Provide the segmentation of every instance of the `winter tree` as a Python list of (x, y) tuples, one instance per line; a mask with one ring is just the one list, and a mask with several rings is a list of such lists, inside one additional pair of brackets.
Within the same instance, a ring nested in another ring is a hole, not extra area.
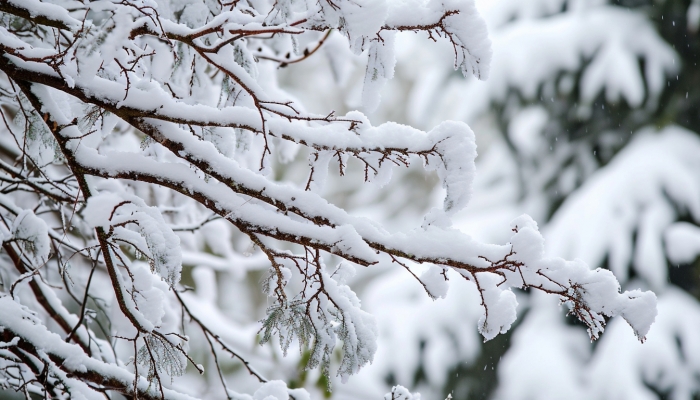
[[(0, 202), (2, 248), (0, 270), (0, 384), (25, 395), (64, 398), (164, 398), (306, 399), (310, 393), (275, 369), (278, 356), (296, 353), (301, 368), (320, 371), (320, 381), (345, 380), (373, 361), (378, 350), (378, 321), (364, 309), (349, 283), (356, 270), (399, 269), (429, 298), (446, 297), (448, 279), (466, 281), (478, 294), (467, 300), (481, 310), (471, 329), (489, 340), (508, 331), (516, 320), (517, 299), (513, 289), (531, 289), (554, 298), (587, 327), (590, 340), (598, 339), (610, 317), (621, 316), (643, 342), (656, 316), (656, 297), (651, 291), (623, 290), (609, 269), (590, 269), (586, 263), (544, 255), (544, 240), (534, 220), (526, 215), (514, 217), (500, 245), (477, 240), (452, 225), (453, 217), (469, 203), (475, 174), (476, 136), (464, 122), (444, 121), (425, 131), (395, 123), (373, 124), (361, 111), (312, 113), (278, 84), (277, 75), (283, 68), (310, 60), (322, 49), (339, 72), (348, 51), (366, 58), (361, 86), (362, 109), (369, 113), (379, 107), (381, 90), (394, 75), (396, 34), (403, 32), (450, 44), (455, 71), (484, 80), (489, 75), (491, 47), (484, 20), (469, 0), (393, 1), (361, 0), (135, 1), (1, 0), (0, 54), (2, 116)], [(391, 180), (392, 171), (413, 165), (435, 174), (444, 190), (443, 204), (430, 210), (417, 225), (398, 231), (350, 212), (323, 197), (323, 186), (329, 175), (360, 169), (359, 179), (377, 190)], [(267, 311), (260, 321), (249, 319), (250, 302), (262, 292)], [(418, 398), (398, 385), (385, 398)], [(296, 155), (306, 156), (306, 169), (300, 177)], [(232, 368), (246, 371), (247, 377), (231, 373)]]

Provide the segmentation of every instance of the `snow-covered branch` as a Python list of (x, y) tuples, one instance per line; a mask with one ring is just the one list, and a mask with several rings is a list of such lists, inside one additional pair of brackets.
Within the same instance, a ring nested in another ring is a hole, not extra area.
[[(259, 328), (263, 343), (278, 340), (284, 354), (295, 341), (306, 354), (306, 368), (319, 367), (328, 376), (335, 351), (342, 351), (336, 374), (345, 379), (372, 361), (377, 349), (377, 325), (346, 281), (355, 266), (400, 265), (409, 270), (432, 298), (445, 297), (449, 269), (477, 286), (484, 312), (478, 328), (486, 341), (507, 330), (516, 319), (515, 288), (540, 290), (558, 297), (589, 329), (590, 338), (597, 339), (609, 317), (623, 316), (643, 341), (655, 316), (655, 294), (641, 291), (622, 292), (612, 273), (544, 255), (544, 242), (533, 220), (524, 216), (513, 222), (511, 241), (501, 245), (481, 243), (451, 226), (451, 217), (469, 203), (475, 170), (476, 146), (473, 132), (465, 123), (446, 121), (426, 132), (392, 122), (374, 126), (362, 112), (313, 114), (275, 85), (274, 69), (310, 58), (337, 29), (348, 39), (349, 49), (368, 55), (363, 98), (367, 109), (377, 106), (382, 84), (393, 76), (395, 33), (427, 31), (429, 38), (443, 37), (453, 45), (456, 69), (485, 80), (491, 53), (484, 23), (470, 0), (426, 0), (417, 11), (400, 2), (369, 0), (202, 2), (201, 7), (146, 0), (81, 3), (0, 0), (0, 72), (0, 99), (6, 140), (0, 141), (0, 236), (10, 263), (3, 261), (0, 288), (0, 380), (13, 388), (54, 395), (79, 391), (89, 398), (111, 390), (139, 398), (188, 398), (169, 388), (168, 381), (184, 373), (188, 363), (204, 371), (188, 354), (188, 328), (204, 334), (227, 398), (251, 398), (229, 389), (216, 351), (222, 351), (241, 362), (255, 379), (265, 381), (241, 351), (217, 334), (215, 319), (188, 306), (181, 291), (190, 290), (180, 279), (195, 272), (183, 270), (183, 249), (235, 254), (228, 232), (231, 228), (270, 262), (262, 290), (271, 302)], [(353, 215), (321, 196), (330, 164), (336, 162), (342, 176), (353, 158), (363, 169), (365, 181), (384, 184), (391, 179), (392, 169), (418, 164), (436, 173), (446, 193), (442, 206), (432, 209), (416, 229), (394, 233), (374, 221)], [(286, 147), (309, 154), (308, 177), (301, 186), (276, 180), (274, 156)], [(281, 400), (308, 396), (271, 380), (259, 390)], [(206, 248), (204, 226), (218, 219), (229, 223), (220, 228), (224, 244)], [(413, 264), (427, 264), (428, 270), (420, 276), (412, 271)], [(80, 313), (72, 315), (61, 301), (73, 301)], [(48, 317), (57, 324), (65, 338), (50, 331)], [(300, 50), (300, 39), (312, 46)]]

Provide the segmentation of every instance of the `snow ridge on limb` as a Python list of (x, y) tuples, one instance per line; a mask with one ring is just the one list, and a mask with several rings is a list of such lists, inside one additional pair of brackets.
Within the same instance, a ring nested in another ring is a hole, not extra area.
[(454, 63), (455, 70), (459, 69), (466, 78), (473, 75), (479, 79), (484, 80), (488, 78), (492, 53), (491, 44), (485, 22), (476, 9), (474, 1), (452, 0), (420, 0), (416, 1), (390, 1), (389, 17), (385, 28), (402, 31), (426, 31), (434, 41), (437, 37), (443, 37), (449, 40), (453, 46), (455, 58)]
[(38, 23), (60, 29), (72, 31), (79, 29), (81, 25), (80, 21), (71, 17), (66, 9), (60, 6), (37, 0), (3, 0), (0, 4), (0, 11), (20, 16), (24, 18), (35, 20)]
[(591, 340), (597, 339), (605, 328), (606, 318), (621, 316), (631, 325), (640, 341), (644, 340), (656, 316), (656, 297), (653, 292), (635, 290), (621, 293), (618, 281), (610, 271), (600, 269), (592, 270), (580, 260), (572, 261), (545, 257), (544, 240), (535, 223), (529, 216), (523, 215), (510, 223), (514, 233), (509, 243), (502, 245), (491, 245), (478, 242), (458, 230), (434, 223), (412, 231), (378, 238), (375, 247), (388, 253), (392, 261), (408, 268), (402, 260), (437, 265), (419, 277), (414, 275), (421, 283), (430, 297), (443, 297), (449, 278), (439, 268), (452, 268), (463, 278), (474, 283), (479, 291), (484, 312), (479, 322), (479, 330), (485, 340), (493, 339), (497, 334), (507, 332), (517, 317), (516, 309), (518, 304), (512, 288), (534, 289), (558, 296), (569, 309), (571, 314), (587, 325)]
[[(368, 36), (362, 36), (354, 41), (361, 43), (358, 49), (363, 49), (368, 41), (368, 61), (365, 74), (363, 93), (363, 106), (370, 112), (375, 110), (379, 103), (379, 93), (386, 81), (393, 78), (395, 65), (394, 44), (394, 32), (399, 31), (425, 31), (433, 41), (440, 37), (447, 39), (452, 45), (454, 50), (454, 68), (461, 71), (465, 77), (474, 76), (482, 80), (488, 79), (492, 50), (485, 23), (477, 11), (473, 1), (455, 0), (435, 0), (410, 2), (386, 0), (388, 4), (387, 18), (382, 29), (389, 32), (372, 33)], [(354, 38), (349, 35), (351, 45)], [(376, 4), (383, 3), (376, 0)]]
[[(523, 215), (512, 222), (512, 227), (515, 232), (511, 240), (511, 254), (506, 258), (515, 268), (503, 277), (514, 287), (533, 287), (549, 293), (558, 294), (573, 315), (586, 324), (591, 340), (597, 339), (603, 331), (606, 323), (605, 317), (621, 316), (630, 324), (639, 340), (643, 342), (657, 314), (656, 306), (657, 300), (654, 292), (635, 290), (620, 293), (620, 285), (610, 270), (599, 269), (591, 270), (582, 260), (566, 261), (560, 258), (548, 258), (544, 256), (544, 239), (537, 229), (537, 225), (529, 216)], [(525, 264), (529, 268), (521, 268)], [(522, 282), (519, 286), (518, 279)]]

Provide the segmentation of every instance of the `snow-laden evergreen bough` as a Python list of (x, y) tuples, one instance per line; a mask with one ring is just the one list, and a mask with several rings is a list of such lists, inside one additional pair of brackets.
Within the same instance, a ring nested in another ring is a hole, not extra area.
[[(294, 342), (309, 355), (306, 366), (346, 378), (374, 359), (378, 329), (373, 317), (361, 309), (360, 300), (345, 282), (355, 266), (370, 267), (383, 262), (408, 269), (433, 299), (446, 296), (448, 268), (478, 287), (484, 312), (478, 328), (486, 341), (508, 330), (515, 320), (517, 301), (511, 288), (533, 288), (557, 296), (588, 328), (591, 339), (599, 338), (608, 317), (622, 315), (642, 342), (656, 316), (656, 298), (652, 292), (623, 292), (609, 270), (590, 270), (583, 262), (544, 257), (543, 240), (534, 221), (526, 215), (513, 221), (511, 242), (502, 245), (482, 244), (450, 226), (451, 216), (468, 205), (475, 168), (476, 147), (472, 130), (462, 122), (443, 122), (428, 132), (392, 123), (375, 126), (361, 113), (313, 115), (275, 85), (275, 70), (311, 57), (331, 35), (343, 35), (352, 51), (369, 55), (362, 96), (366, 110), (378, 106), (380, 88), (394, 73), (393, 43), (396, 32), (407, 31), (448, 39), (454, 50), (454, 68), (485, 80), (491, 53), (486, 28), (470, 0), (328, 0), (138, 1), (0, 0), (0, 100), (2, 104), (0, 227), (3, 248), (0, 273), (0, 382), (4, 387), (45, 396), (99, 398), (114, 391), (136, 398), (190, 398), (177, 388), (176, 379), (190, 364), (201, 373), (205, 371), (188, 354), (188, 336), (197, 329), (208, 341), (226, 397), (249, 399), (305, 399), (309, 393), (275, 380), (269, 381), (209, 324), (211, 318), (201, 315), (181, 278), (183, 260), (197, 245), (199, 231), (208, 224), (226, 220), (267, 258), (269, 270), (262, 286), (270, 304), (259, 330), (261, 342), (277, 341), (285, 353)], [(387, 183), (392, 169), (417, 162), (438, 175), (446, 192), (443, 207), (430, 210), (421, 227), (393, 234), (371, 220), (353, 216), (319, 195), (331, 163), (343, 174), (352, 158), (364, 168), (366, 182)], [(250, 397), (228, 385), (216, 354), (237, 358), (262, 387)], [(301, 150), (309, 153), (309, 174), (304, 185), (276, 182), (274, 157), (288, 160)], [(410, 267), (416, 262), (430, 266), (420, 277)], [(397, 387), (388, 398), (405, 391)]]

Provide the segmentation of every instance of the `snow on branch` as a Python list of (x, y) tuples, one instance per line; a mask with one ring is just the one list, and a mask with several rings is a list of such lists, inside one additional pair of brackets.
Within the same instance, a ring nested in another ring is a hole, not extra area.
[(51, 395), (49, 390), (62, 391), (67, 391), (75, 396), (83, 396), (89, 399), (102, 397), (99, 393), (101, 387), (119, 390), (128, 395), (134, 395), (144, 399), (192, 399), (192, 397), (166, 389), (161, 393), (147, 380), (134, 375), (118, 365), (106, 363), (87, 356), (75, 345), (67, 343), (58, 335), (48, 330), (31, 310), (14, 301), (8, 296), (1, 296), (0, 307), (3, 311), (0, 315), (0, 337), (3, 343), (2, 350), (5, 359), (22, 359), (27, 360), (22, 367), (30, 371), (20, 371), (20, 375), (24, 373), (32, 374), (45, 380), (44, 384), (47, 395)]
[[(424, 32), (435, 41), (440, 36), (453, 44), (456, 69), (481, 79), (487, 78), (491, 52), (485, 25), (471, 0), (428, 0), (409, 5), (397, 1), (367, 0), (276, 1), (180, 4), (163, 0), (76, 3), (67, 9), (63, 1), (0, 0), (0, 97), (4, 139), (0, 141), (0, 238), (10, 262), (0, 262), (0, 381), (44, 396), (80, 393), (89, 399), (111, 390), (136, 398), (189, 398), (170, 389), (168, 383), (185, 372), (188, 363), (202, 374), (203, 370), (188, 354), (191, 328), (204, 335), (227, 398), (306, 399), (309, 393), (261, 377), (244, 352), (219, 335), (220, 320), (185, 303), (183, 252), (236, 253), (227, 230), (206, 235), (207, 223), (223, 222), (266, 258), (267, 275), (262, 288), (270, 305), (258, 328), (263, 342), (277, 341), (285, 354), (294, 342), (306, 356), (306, 368), (319, 367), (327, 376), (333, 368), (344, 381), (372, 361), (377, 350), (377, 325), (346, 281), (355, 266), (398, 265), (408, 269), (433, 299), (446, 296), (450, 268), (478, 288), (484, 313), (478, 328), (486, 341), (508, 330), (515, 320), (517, 303), (513, 288), (541, 290), (558, 297), (588, 328), (592, 340), (599, 337), (608, 318), (622, 315), (642, 341), (654, 319), (656, 299), (652, 292), (623, 292), (610, 271), (591, 271), (584, 263), (544, 257), (542, 238), (529, 216), (514, 221), (511, 241), (502, 245), (480, 243), (451, 226), (451, 217), (469, 203), (475, 171), (476, 146), (473, 132), (465, 123), (446, 121), (427, 132), (391, 122), (374, 127), (362, 112), (312, 114), (274, 85), (270, 71), (311, 57), (335, 29), (347, 37), (350, 50), (368, 53), (364, 93), (365, 109), (376, 107), (381, 86), (394, 75), (393, 39), (397, 31)], [(432, 209), (416, 229), (393, 234), (375, 221), (354, 216), (320, 195), (332, 160), (342, 176), (353, 158), (364, 170), (364, 180), (382, 185), (391, 179), (392, 170), (417, 163), (436, 174), (446, 192), (442, 207)], [(276, 181), (273, 155), (286, 145), (303, 147), (310, 156), (305, 186)], [(264, 384), (252, 397), (229, 390), (217, 353), (222, 351), (242, 363), (251, 375)], [(390, 398), (419, 398), (397, 385)], [(410, 263), (427, 264), (429, 270), (420, 276), (411, 272)], [(79, 305), (73, 314), (62, 304), (65, 298)], [(300, 50), (301, 39), (313, 46)]]

